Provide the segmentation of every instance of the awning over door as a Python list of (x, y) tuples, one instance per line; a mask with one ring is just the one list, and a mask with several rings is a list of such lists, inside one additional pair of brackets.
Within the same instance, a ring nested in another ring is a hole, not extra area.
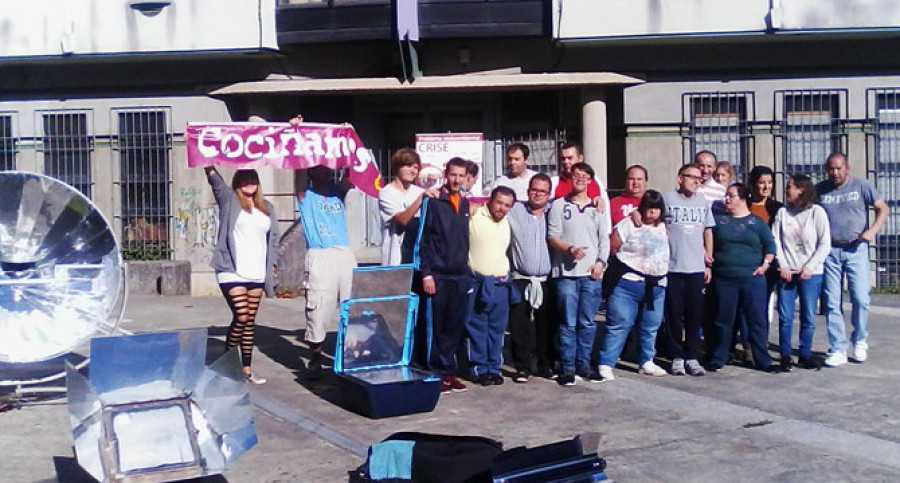
[(474, 90), (527, 90), (571, 87), (615, 85), (625, 86), (643, 83), (642, 79), (616, 73), (596, 72), (578, 72), (574, 73), (477, 74), (423, 77), (418, 78), (412, 83), (402, 82), (396, 78), (339, 78), (331, 79), (309, 78), (273, 79), (237, 83), (209, 92), (213, 96), (253, 95), (276, 94), (329, 94), (333, 93), (350, 94), (394, 93), (407, 92), (438, 92)]

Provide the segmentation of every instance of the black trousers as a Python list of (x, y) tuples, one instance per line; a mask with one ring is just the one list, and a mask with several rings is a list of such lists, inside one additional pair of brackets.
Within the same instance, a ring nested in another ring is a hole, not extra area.
[(556, 314), (555, 291), (549, 281), (541, 282), (544, 300), (542, 304), (537, 310), (533, 310), (529, 302), (525, 301), (524, 293), (525, 287), (529, 284), (529, 280), (513, 280), (514, 286), (522, 296), (521, 302), (511, 306), (508, 327), (510, 334), (509, 342), (513, 365), (517, 371), (531, 373), (536, 369), (548, 369), (553, 370), (556, 360), (556, 351), (555, 347), (558, 324)]
[(679, 273), (669, 273), (667, 277), (667, 283), (665, 303), (665, 317), (666, 335), (669, 354), (672, 358), (695, 359), (700, 358), (701, 344), (701, 329), (703, 325), (705, 308), (704, 297), (704, 273), (685, 274)]
[(416, 342), (414, 346), (415, 359), (418, 364), (433, 372), (440, 374), (454, 374), (457, 369), (456, 354), (462, 344), (465, 332), (465, 322), (470, 312), (468, 292), (471, 288), (471, 278), (467, 275), (456, 278), (435, 277), (436, 294), (428, 295), (421, 291), (421, 283), (417, 284), (420, 301), (416, 327)]

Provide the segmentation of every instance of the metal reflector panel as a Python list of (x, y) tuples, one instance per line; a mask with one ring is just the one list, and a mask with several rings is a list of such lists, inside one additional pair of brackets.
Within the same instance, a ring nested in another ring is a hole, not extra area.
[(207, 335), (205, 328), (182, 331), (144, 334), (129, 336), (96, 338), (91, 341), (92, 362), (89, 380), (69, 365), (67, 371), (68, 405), (78, 463), (99, 481), (159, 481), (178, 480), (222, 473), (227, 465), (256, 444), (257, 440), (249, 394), (241, 369), (240, 357), (236, 350), (230, 350), (208, 367), (204, 366)]
[(46, 361), (70, 352), (97, 333), (110, 334), (118, 323), (124, 299), (123, 267), (117, 243), (108, 223), (100, 212), (83, 194), (62, 182), (41, 174), (8, 171), (0, 173), (0, 258), (0, 365)]

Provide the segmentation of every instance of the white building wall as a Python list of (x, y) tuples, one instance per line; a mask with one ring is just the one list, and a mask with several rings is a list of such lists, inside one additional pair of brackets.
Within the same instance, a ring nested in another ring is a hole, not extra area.
[(553, 24), (552, 35), (561, 41), (608, 40), (655, 37), (746, 35), (813, 33), (868, 30), (900, 30), (900, 3), (892, 0), (554, 0), (552, 19)]
[(762, 33), (766, 28), (766, 16), (769, 10), (769, 0), (555, 0), (553, 12), (553, 35), (560, 40), (592, 39), (670, 35), (727, 34), (751, 32)]
[(132, 6), (136, 4), (149, 3), (132, 0), (38, 0), (26, 2), (7, 2), (6, 8), (0, 9), (0, 58), (111, 54), (277, 49), (275, 18), (276, 0), (173, 0), (154, 15), (145, 14)]

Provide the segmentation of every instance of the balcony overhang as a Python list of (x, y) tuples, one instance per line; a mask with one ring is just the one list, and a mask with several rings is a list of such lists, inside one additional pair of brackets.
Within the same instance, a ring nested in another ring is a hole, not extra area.
[(269, 79), (258, 81), (237, 83), (209, 92), (213, 97), (248, 95), (307, 94), (380, 94), (467, 91), (490, 91), (535, 90), (575, 87), (600, 86), (628, 86), (644, 83), (642, 79), (621, 74), (605, 72), (572, 72), (568, 73), (483, 74), (419, 77), (413, 82), (402, 82), (396, 78), (336, 78), (332, 79), (314, 78)]

